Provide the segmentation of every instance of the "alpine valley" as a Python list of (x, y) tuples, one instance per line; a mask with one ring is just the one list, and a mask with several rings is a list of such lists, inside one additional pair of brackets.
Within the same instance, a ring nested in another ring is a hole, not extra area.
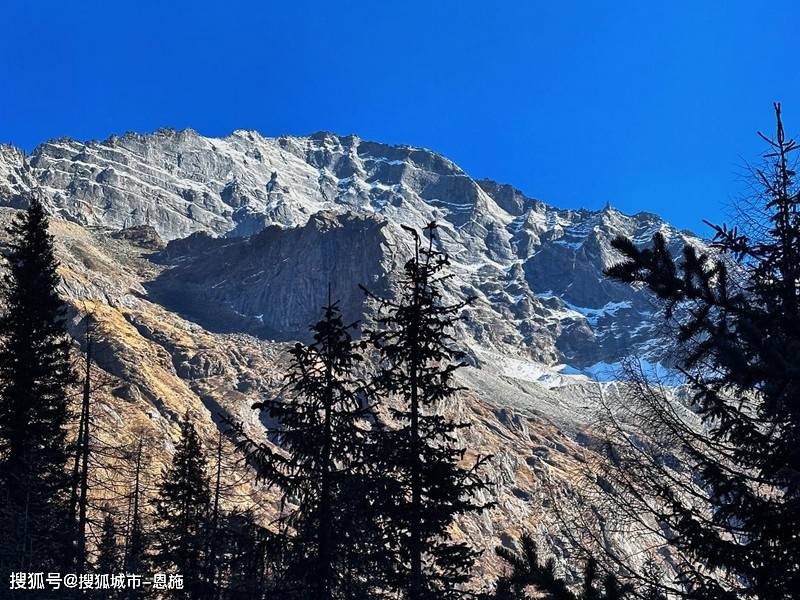
[[(480, 516), (461, 520), (456, 533), (483, 550), (483, 572), (487, 577), (498, 569), (492, 547), (525, 530), (533, 530), (557, 557), (563, 550), (555, 515), (546, 509), (553, 486), (569, 490), (592, 448), (592, 430), (599, 400), (616, 389), (623, 360), (635, 355), (649, 372), (669, 374), (669, 346), (663, 342), (660, 310), (644, 291), (610, 281), (602, 271), (616, 260), (609, 242), (620, 233), (644, 245), (659, 230), (676, 251), (685, 243), (702, 244), (701, 240), (647, 212), (628, 216), (609, 206), (601, 211), (559, 209), (529, 197), (510, 185), (472, 178), (447, 158), (422, 148), (389, 145), (326, 133), (270, 138), (242, 129), (224, 138), (207, 138), (193, 131), (160, 130), (146, 135), (130, 133), (100, 142), (59, 139), (42, 144), (28, 156), (12, 146), (0, 146), (0, 221), (7, 223), (32, 191), (41, 194), (50, 213), (77, 356), (87, 313), (97, 321), (96, 367), (103, 372), (94, 412), (98, 435), (116, 445), (146, 436), (152, 476), (170, 459), (182, 416), (189, 411), (208, 445), (213, 446), (223, 416), (244, 421), (253, 432), (262, 425), (250, 405), (279, 386), (288, 346), (308, 336), (308, 325), (319, 318), (330, 286), (348, 319), (369, 321), (371, 309), (358, 285), (388, 294), (412, 247), (404, 226), (420, 229), (432, 221), (439, 223), (439, 245), (451, 256), (453, 277), (446, 281), (451, 299), (476, 296), (454, 336), (470, 363), (458, 373), (466, 389), (446, 411), (473, 426), (460, 435), (473, 454), (492, 455), (488, 473), (498, 505)], [(269, 511), (278, 511), (278, 494), (246, 480), (231, 482), (239, 490), (229, 504), (254, 498)]]

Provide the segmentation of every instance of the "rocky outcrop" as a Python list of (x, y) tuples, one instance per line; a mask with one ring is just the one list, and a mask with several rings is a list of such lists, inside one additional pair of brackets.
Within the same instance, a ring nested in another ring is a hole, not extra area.
[(164, 248), (165, 244), (154, 228), (150, 225), (136, 225), (134, 226), (122, 229), (112, 234), (115, 239), (119, 239), (126, 240), (139, 247), (150, 250), (158, 251)]
[(25, 197), (36, 184), (25, 156), (21, 150), (13, 146), (5, 144), (0, 144), (0, 197), (2, 204), (19, 208), (25, 204)]
[(302, 227), (287, 229), (272, 225), (251, 237), (204, 243), (200, 233), (170, 244), (156, 259), (172, 267), (146, 286), (154, 300), (197, 321), (210, 331), (247, 332), (268, 339), (291, 340), (307, 338), (309, 324), (317, 319), (330, 291), (332, 298), (338, 301), (346, 319), (353, 321), (362, 318), (364, 295), (358, 286), (363, 283), (381, 294), (387, 290), (387, 274), (393, 269), (386, 263), (384, 230), (386, 222), (376, 217), (317, 213)]

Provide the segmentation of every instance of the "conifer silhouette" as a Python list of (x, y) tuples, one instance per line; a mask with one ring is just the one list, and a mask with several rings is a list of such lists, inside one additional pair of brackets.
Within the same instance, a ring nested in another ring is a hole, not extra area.
[(117, 528), (113, 518), (107, 511), (103, 519), (102, 530), (100, 539), (97, 549), (97, 558), (95, 566), (95, 572), (103, 574), (121, 573), (122, 563), (121, 549), (119, 544)]
[(91, 319), (87, 318), (86, 322), (85, 345), (85, 368), (77, 440), (75, 447), (72, 478), (72, 486), (70, 502), (70, 513), (72, 521), (73, 533), (72, 547), (74, 552), (74, 565), (77, 573), (81, 573), (85, 570), (86, 558), (86, 544), (88, 513), (89, 469), (89, 460), (91, 452), (91, 403), (92, 381), (91, 377), (92, 355), (93, 344)]
[[(640, 385), (640, 402), (650, 403), (660, 428), (678, 440), (691, 459), (693, 480), (687, 483), (654, 461), (641, 461), (642, 455), (631, 450), (621, 454), (627, 473), (615, 481), (621, 490), (657, 500), (648, 502), (652, 518), (672, 533), (666, 540), (687, 559), (680, 566), (691, 597), (712, 599), (743, 598), (778, 600), (794, 598), (800, 587), (800, 312), (800, 196), (790, 158), (799, 146), (784, 134), (780, 104), (775, 104), (776, 137), (761, 136), (767, 143), (766, 168), (755, 170), (765, 218), (754, 232), (714, 225), (713, 253), (704, 253), (688, 244), (678, 264), (668, 252), (665, 237), (656, 233), (651, 248), (640, 249), (630, 240), (618, 237), (613, 244), (625, 260), (609, 269), (608, 274), (619, 281), (645, 284), (665, 304), (666, 314), (679, 320), (675, 341), (680, 351), (679, 365), (692, 394), (693, 408), (702, 417), (709, 436), (699, 435), (681, 421), (667, 404), (647, 399), (661, 397)], [(633, 481), (637, 489), (626, 488), (624, 480)]]
[[(497, 580), (494, 593), (484, 595), (485, 600), (524, 600), (534, 597), (546, 600), (623, 600), (633, 598), (631, 586), (622, 585), (613, 574), (606, 574), (602, 589), (597, 587), (597, 562), (591, 558), (586, 564), (580, 593), (576, 594), (571, 591), (563, 578), (557, 577), (554, 560), (549, 559), (543, 565), (540, 560), (537, 546), (530, 534), (523, 534), (520, 540), (518, 549), (512, 549), (499, 545), (494, 551), (511, 569), (510, 573)], [(529, 596), (528, 589), (533, 594)]]
[(253, 404), (275, 424), (268, 429), (269, 436), (283, 449), (275, 452), (269, 444), (256, 442), (249, 438), (239, 424), (234, 426), (239, 446), (262, 480), (278, 487), (295, 506), (287, 511), (281, 521), (290, 531), (290, 539), (285, 549), (286, 571), (283, 575), (283, 594), (287, 597), (328, 599), (365, 597), (365, 587), (374, 576), (366, 567), (372, 554), (368, 521), (365, 454), (367, 432), (363, 422), (369, 410), (367, 385), (355, 373), (363, 359), (351, 334), (357, 325), (344, 323), (337, 303), (332, 301), (329, 295), (323, 318), (311, 328), (314, 342), (309, 345), (298, 343), (290, 350), (291, 361), (280, 396)]
[(184, 576), (184, 597), (189, 598), (205, 598), (209, 589), (209, 583), (206, 578), (206, 563), (207, 539), (211, 506), (211, 493), (207, 475), (207, 462), (201, 441), (187, 411), (181, 425), (181, 435), (171, 464), (164, 470), (158, 491), (156, 506), (157, 528), (155, 536), (155, 563), (165, 569)]
[(452, 331), (462, 311), (473, 299), (447, 304), (443, 296), (443, 284), (447, 278), (448, 256), (434, 248), (437, 225), (431, 222), (424, 230), (428, 240), (423, 240), (415, 230), (405, 227), (414, 239), (414, 256), (405, 263), (396, 298), (381, 298), (362, 288), (378, 305), (377, 328), (369, 333), (369, 339), (381, 358), (377, 384), (396, 427), (388, 427), (380, 437), (377, 467), (384, 475), (379, 504), (393, 563), (388, 576), (390, 586), (411, 600), (456, 598), (461, 596), (477, 552), (466, 543), (451, 541), (448, 530), (457, 516), (482, 510), (485, 506), (475, 500), (475, 493), (486, 488), (478, 472), (487, 458), (478, 458), (470, 469), (458, 466), (466, 451), (456, 445), (454, 434), (469, 424), (453, 422), (436, 411), (460, 390), (453, 382), (453, 374), (462, 364), (462, 354), (453, 348)]
[[(106, 506), (99, 541), (97, 545), (97, 557), (94, 566), (94, 572), (101, 575), (110, 575), (122, 572), (123, 562), (122, 549), (119, 544), (117, 528), (114, 519)], [(119, 596), (117, 590), (103, 589), (98, 589), (88, 593), (89, 597), (101, 600), (111, 600)]]
[(68, 358), (69, 342), (65, 328), (65, 306), (56, 290), (60, 282), (52, 237), (48, 231), (48, 219), (41, 201), (34, 195), (26, 212), (15, 218), (8, 230), (11, 236), (7, 265), (0, 289), (2, 312), (0, 316), (0, 532), (0, 572), (7, 583), (8, 571), (37, 571), (64, 567), (65, 558), (71, 556), (71, 527), (69, 511), (70, 478), (66, 469), (67, 459), (65, 429), (69, 416), (66, 388), (74, 381)]
[(216, 599), (219, 595), (221, 584), (219, 576), (219, 553), (223, 512), (220, 505), (221, 495), (222, 461), (223, 446), (222, 441), (222, 431), (219, 431), (216, 452), (213, 498), (211, 504), (208, 527), (206, 538), (207, 543), (206, 556), (205, 576), (208, 583), (213, 592), (211, 596)]
[[(150, 536), (144, 525), (142, 504), (143, 496), (142, 490), (143, 464), (143, 442), (141, 437), (137, 443), (133, 458), (135, 466), (133, 485), (129, 498), (128, 517), (123, 558), (123, 565), (125, 572), (135, 574), (144, 573), (150, 566), (151, 560), (150, 551)], [(131, 588), (122, 593), (129, 600), (144, 597), (144, 590)]]
[(259, 525), (252, 510), (222, 515), (218, 548), (219, 580), (217, 597), (226, 600), (261, 600), (282, 597), (279, 575), (284, 570), (282, 565), (285, 541), (282, 537)]

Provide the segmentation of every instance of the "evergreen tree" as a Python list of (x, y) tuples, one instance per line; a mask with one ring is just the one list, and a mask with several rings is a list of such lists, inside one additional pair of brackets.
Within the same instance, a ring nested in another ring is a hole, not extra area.
[(83, 573), (86, 562), (86, 536), (89, 480), (90, 434), (90, 421), (92, 348), (93, 344), (90, 318), (86, 319), (85, 350), (85, 370), (77, 442), (75, 446), (70, 504), (70, 513), (73, 529), (73, 537), (72, 546), (74, 550), (74, 563), (76, 572)]
[[(94, 565), (94, 572), (101, 575), (110, 575), (123, 572), (123, 562), (122, 549), (119, 544), (116, 524), (107, 507), (105, 507), (105, 512), (102, 524), (101, 534), (97, 546), (96, 559)], [(111, 600), (119, 597), (118, 590), (106, 589), (97, 589), (87, 593), (88, 597), (100, 600)]]
[(479, 511), (485, 507), (474, 500), (474, 494), (486, 487), (478, 472), (485, 459), (478, 459), (470, 470), (459, 467), (466, 451), (456, 445), (454, 434), (469, 425), (451, 421), (434, 410), (452, 398), (459, 389), (453, 382), (453, 374), (461, 365), (461, 354), (453, 348), (452, 331), (464, 307), (473, 299), (446, 305), (443, 298), (443, 283), (449, 277), (444, 273), (449, 263), (447, 255), (434, 249), (436, 223), (426, 226), (427, 243), (423, 243), (416, 231), (406, 228), (414, 238), (414, 256), (406, 262), (396, 298), (379, 298), (365, 289), (367, 296), (378, 302), (377, 329), (368, 336), (380, 356), (381, 370), (377, 382), (397, 427), (387, 429), (381, 436), (378, 469), (385, 474), (380, 495), (381, 522), (386, 525), (386, 540), (395, 556), (389, 575), (389, 585), (411, 600), (427, 598), (445, 599), (461, 596), (460, 589), (467, 580), (477, 552), (465, 543), (451, 541), (448, 531), (456, 516)]
[[(589, 559), (584, 570), (584, 576), (580, 593), (576, 594), (571, 591), (564, 580), (555, 574), (555, 563), (551, 558), (543, 564), (539, 561), (538, 549), (532, 537), (528, 534), (523, 534), (520, 541), (521, 548), (517, 550), (501, 546), (496, 547), (496, 554), (512, 569), (509, 574), (499, 578), (495, 585), (495, 593), (483, 595), (486, 600), (525, 600), (530, 597), (542, 598), (544, 600), (622, 600), (633, 598), (631, 586), (622, 585), (612, 573), (606, 574), (602, 590), (597, 587), (597, 562), (593, 559)], [(529, 596), (527, 590), (531, 591), (535, 596)]]
[(121, 549), (119, 545), (116, 526), (113, 517), (107, 511), (103, 520), (101, 536), (97, 549), (97, 558), (95, 566), (95, 572), (102, 574), (111, 574), (121, 572), (122, 566), (122, 562)]
[[(537, 545), (529, 534), (523, 534), (520, 540), (521, 549), (515, 550), (500, 546), (496, 547), (495, 552), (511, 569), (510, 574), (502, 577), (496, 582), (496, 591), (493, 597), (497, 600), (522, 600), (527, 598), (526, 589), (531, 587), (540, 592), (545, 593), (548, 600), (576, 600), (575, 596), (569, 590), (564, 580), (556, 576), (554, 563), (551, 559), (544, 565), (540, 564)], [(587, 567), (587, 578), (592, 571), (592, 567)]]
[(245, 453), (261, 479), (277, 486), (296, 507), (286, 512), (282, 520), (292, 534), (286, 549), (287, 570), (283, 577), (283, 594), (288, 597), (329, 599), (364, 597), (368, 579), (374, 579), (374, 574), (365, 570), (371, 556), (364, 453), (367, 432), (363, 423), (369, 408), (364, 402), (368, 394), (365, 383), (355, 376), (355, 371), (363, 360), (351, 336), (356, 324), (345, 324), (337, 304), (329, 298), (323, 319), (311, 327), (314, 342), (310, 345), (296, 344), (290, 352), (291, 361), (283, 391), (278, 397), (257, 403), (253, 407), (264, 412), (275, 425), (268, 432), (283, 451), (276, 451), (269, 445), (252, 441), (240, 426), (235, 426), (239, 446)]
[[(143, 445), (141, 437), (138, 441), (134, 459), (135, 463), (134, 480), (131, 494), (129, 498), (128, 515), (128, 522), (125, 541), (123, 566), (126, 573), (138, 574), (146, 572), (150, 565), (149, 545), (150, 537), (144, 527), (141, 508), (142, 492), (142, 471)], [(144, 596), (144, 590), (136, 590), (131, 588), (127, 590), (126, 597), (130, 600)]]
[(643, 578), (645, 582), (640, 591), (640, 600), (668, 600), (664, 590), (663, 580), (664, 578), (663, 569), (651, 558), (645, 562), (643, 569)]
[(0, 317), (0, 531), (0, 571), (37, 571), (63, 567), (64, 558), (70, 555), (69, 477), (66, 467), (67, 463), (65, 429), (69, 416), (66, 388), (73, 380), (68, 358), (69, 342), (65, 328), (65, 306), (57, 291), (59, 281), (52, 237), (48, 232), (48, 219), (39, 198), (33, 197), (26, 212), (16, 217), (8, 230), (11, 236), (6, 269), (0, 290), (2, 313)]
[[(754, 171), (761, 190), (763, 219), (760, 230), (748, 231), (716, 225), (713, 254), (706, 254), (691, 245), (684, 247), (682, 259), (676, 265), (661, 234), (655, 234), (652, 248), (640, 249), (625, 237), (613, 241), (625, 260), (609, 269), (608, 274), (619, 281), (645, 284), (665, 305), (667, 316), (679, 320), (675, 340), (680, 352), (679, 365), (692, 395), (693, 407), (703, 420), (708, 435), (698, 435), (668, 404), (648, 400), (651, 390), (640, 385), (639, 401), (652, 404), (660, 428), (676, 439), (692, 461), (692, 481), (678, 480), (675, 473), (629, 448), (624, 455), (626, 473), (615, 481), (621, 491), (647, 497), (651, 517), (669, 534), (666, 540), (685, 559), (681, 575), (688, 584), (690, 598), (754, 598), (774, 600), (793, 598), (800, 589), (800, 355), (800, 198), (790, 157), (798, 146), (784, 135), (780, 107), (776, 103), (777, 133), (774, 139), (761, 136), (768, 143), (767, 168)], [(634, 482), (636, 489), (625, 488), (625, 481)], [(639, 476), (630, 478), (636, 468)]]
[(276, 535), (258, 524), (252, 510), (222, 515), (218, 552), (219, 576), (218, 597), (224, 600), (259, 600), (282, 597), (277, 577), (283, 570), (283, 550), (286, 542), (281, 535)]
[(181, 425), (181, 434), (171, 465), (164, 470), (158, 491), (158, 498), (156, 503), (157, 531), (155, 535), (155, 563), (163, 568), (184, 575), (184, 596), (191, 599), (207, 597), (209, 587), (205, 575), (208, 523), (211, 506), (211, 495), (207, 474), (207, 462), (200, 439), (187, 412)]
[(222, 439), (222, 431), (219, 431), (216, 452), (216, 458), (214, 488), (209, 520), (209, 530), (207, 536), (206, 565), (206, 579), (213, 591), (212, 595), (214, 599), (219, 598), (221, 584), (218, 577), (219, 561), (219, 551), (221, 532), (221, 510), (220, 501), (221, 497), (222, 453), (223, 448)]

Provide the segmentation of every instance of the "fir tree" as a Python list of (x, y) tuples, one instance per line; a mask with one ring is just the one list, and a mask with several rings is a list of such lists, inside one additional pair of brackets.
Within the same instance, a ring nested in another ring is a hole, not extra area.
[(281, 535), (275, 534), (258, 524), (252, 510), (236, 512), (223, 515), (220, 530), (219, 553), (218, 562), (220, 566), (219, 573), (218, 597), (227, 600), (258, 600), (281, 597), (277, 577), (283, 570), (283, 550), (286, 542)]
[[(96, 558), (93, 571), (100, 575), (109, 575), (121, 573), (123, 564), (122, 548), (120, 547), (116, 525), (108, 507), (105, 507), (100, 538), (97, 545)], [(111, 600), (119, 597), (118, 590), (104, 589), (97, 589), (87, 592), (87, 596), (99, 600)]]
[(91, 399), (91, 371), (93, 343), (90, 318), (86, 319), (85, 345), (86, 349), (85, 362), (85, 371), (78, 431), (78, 438), (75, 447), (70, 504), (70, 514), (73, 526), (73, 537), (74, 561), (76, 572), (80, 573), (84, 571), (86, 560), (86, 541), (89, 477), (89, 462), (91, 442), (90, 426), (91, 413), (90, 409)]
[[(150, 558), (149, 551), (150, 537), (144, 527), (144, 522), (142, 516), (142, 473), (143, 445), (141, 437), (138, 442), (134, 456), (135, 466), (133, 486), (129, 499), (127, 528), (125, 541), (123, 567), (126, 573), (144, 573), (150, 565)], [(144, 590), (131, 588), (127, 590), (126, 597), (130, 600), (144, 596)]]
[(664, 576), (663, 569), (651, 558), (645, 562), (643, 569), (643, 578), (645, 582), (641, 587), (640, 592), (640, 600), (668, 600), (664, 590), (664, 586), (663, 582)]
[(113, 517), (107, 511), (103, 520), (101, 536), (97, 549), (97, 559), (95, 565), (95, 572), (102, 574), (110, 574), (122, 572), (122, 562), (121, 549), (119, 545), (117, 529)]
[(375, 576), (365, 570), (370, 554), (368, 516), (366, 501), (364, 453), (366, 432), (362, 423), (369, 408), (365, 403), (367, 392), (365, 383), (354, 375), (362, 359), (351, 336), (356, 324), (345, 324), (337, 304), (329, 298), (323, 319), (311, 327), (314, 342), (310, 345), (296, 344), (290, 352), (291, 361), (283, 391), (278, 397), (256, 403), (254, 407), (264, 412), (275, 425), (268, 432), (283, 451), (274, 451), (270, 445), (251, 441), (240, 425), (235, 427), (239, 444), (261, 479), (278, 486), (295, 507), (286, 512), (281, 522), (292, 532), (286, 550), (287, 570), (283, 577), (284, 595), (302, 598), (357, 598), (364, 597), (366, 580)]
[(550, 559), (543, 564), (540, 560), (537, 546), (530, 534), (523, 534), (520, 541), (521, 548), (514, 550), (501, 545), (496, 548), (496, 554), (512, 569), (509, 574), (499, 578), (495, 585), (495, 593), (483, 595), (486, 600), (525, 600), (529, 597), (528, 590), (544, 600), (622, 600), (633, 598), (631, 586), (621, 585), (616, 576), (610, 573), (605, 575), (602, 589), (597, 587), (597, 562), (590, 558), (586, 563), (580, 594), (575, 594), (569, 588), (565, 580), (557, 576), (554, 560)]
[[(576, 600), (575, 596), (570, 592), (564, 580), (556, 576), (554, 563), (551, 559), (544, 565), (540, 564), (538, 549), (532, 537), (525, 533), (520, 540), (521, 548), (517, 550), (499, 546), (495, 550), (496, 554), (510, 567), (511, 572), (498, 580), (494, 597), (497, 600), (522, 600), (526, 598), (526, 589), (532, 587), (546, 595), (547, 600)], [(587, 575), (591, 570), (587, 568)]]
[(66, 469), (67, 464), (65, 429), (69, 416), (66, 388), (73, 380), (68, 357), (69, 341), (65, 328), (65, 306), (58, 294), (59, 279), (52, 237), (48, 232), (48, 219), (39, 198), (32, 197), (27, 212), (15, 218), (8, 230), (11, 236), (7, 261), (7, 270), (2, 280), (0, 326), (0, 531), (0, 571), (33, 571), (64, 566), (64, 558), (70, 555), (69, 476)]
[(155, 538), (155, 562), (163, 568), (184, 575), (184, 595), (188, 598), (204, 598), (208, 592), (208, 583), (205, 576), (206, 555), (209, 515), (211, 507), (211, 495), (207, 474), (207, 462), (200, 439), (187, 412), (181, 425), (181, 436), (170, 466), (164, 470), (158, 491), (158, 498), (156, 503), (157, 531)]
[(369, 297), (378, 302), (377, 330), (370, 332), (369, 338), (379, 354), (381, 371), (377, 381), (396, 427), (387, 429), (381, 436), (378, 469), (385, 474), (380, 496), (381, 520), (386, 526), (386, 540), (394, 554), (393, 565), (388, 574), (390, 586), (411, 600), (427, 598), (445, 599), (461, 596), (460, 589), (467, 580), (477, 552), (467, 544), (450, 540), (449, 529), (457, 516), (480, 511), (485, 507), (474, 500), (475, 493), (486, 488), (477, 471), (486, 459), (479, 458), (470, 470), (459, 467), (466, 451), (456, 445), (454, 434), (469, 425), (451, 421), (434, 410), (449, 401), (459, 389), (453, 382), (453, 374), (461, 365), (461, 354), (453, 348), (451, 332), (463, 310), (473, 299), (447, 305), (443, 298), (443, 284), (448, 277), (444, 272), (450, 263), (447, 255), (434, 249), (436, 223), (431, 223), (425, 230), (429, 240), (423, 243), (416, 231), (406, 228), (414, 238), (414, 256), (406, 262), (396, 298), (380, 298), (365, 290)]
[(214, 488), (209, 520), (209, 530), (207, 536), (206, 565), (206, 578), (212, 591), (212, 598), (219, 598), (221, 584), (218, 576), (219, 560), (220, 530), (221, 510), (220, 501), (221, 497), (222, 453), (223, 448), (222, 439), (222, 431), (219, 431), (216, 453)]
[[(644, 284), (665, 303), (666, 315), (679, 320), (675, 340), (680, 351), (679, 366), (691, 391), (694, 409), (703, 419), (708, 436), (698, 435), (665, 403), (648, 399), (652, 389), (639, 385), (641, 402), (651, 403), (659, 427), (679, 442), (692, 461), (692, 482), (678, 480), (675, 474), (629, 450), (624, 467), (627, 473), (616, 480), (621, 490), (647, 497), (650, 514), (663, 530), (671, 532), (666, 541), (686, 559), (680, 566), (692, 598), (754, 598), (774, 600), (793, 598), (800, 588), (800, 361), (800, 196), (789, 158), (798, 146), (784, 135), (780, 107), (776, 103), (777, 133), (774, 139), (761, 135), (768, 144), (767, 168), (755, 170), (763, 202), (761, 228), (752, 232), (716, 225), (713, 254), (702, 253), (692, 245), (684, 247), (682, 259), (676, 265), (661, 234), (654, 236), (652, 248), (640, 249), (623, 237), (613, 243), (626, 259), (607, 271), (616, 280)], [(638, 490), (625, 489), (625, 481), (634, 481)], [(641, 466), (638, 477), (631, 479), (631, 472)]]

